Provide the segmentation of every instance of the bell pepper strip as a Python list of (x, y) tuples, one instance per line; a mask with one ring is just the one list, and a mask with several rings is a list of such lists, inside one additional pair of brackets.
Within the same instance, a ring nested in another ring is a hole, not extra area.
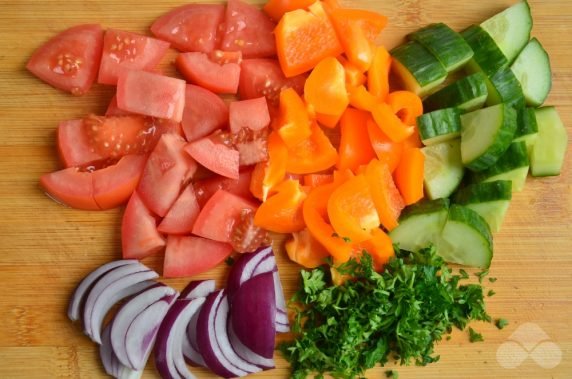
[(392, 111), (398, 116), (405, 125), (411, 126), (416, 125), (417, 117), (423, 115), (423, 106), (421, 98), (416, 94), (410, 91), (402, 90), (400, 91), (395, 91), (388, 94), (386, 100), (387, 104), (391, 107)]
[(415, 125), (414, 130), (414, 131), (411, 136), (405, 139), (402, 143), (404, 147), (412, 147), (419, 148), (424, 147), (424, 146), (421, 140), (417, 127)]
[(310, 188), (314, 188), (324, 184), (332, 183), (333, 181), (333, 175), (331, 174), (308, 174), (303, 176), (303, 185), (308, 187)]
[(331, 129), (335, 128), (338, 124), (342, 115), (329, 115), (318, 113), (316, 113), (315, 117), (317, 122), (321, 125)]
[(361, 243), (362, 251), (364, 250), (372, 256), (374, 267), (375, 271), (381, 271), (383, 268), (395, 254), (391, 238), (384, 232), (381, 229), (377, 228), (371, 231), (372, 237), (368, 240)]
[(262, 201), (264, 197), (263, 190), (263, 182), (267, 165), (268, 165), (267, 161), (263, 161), (265, 162), (260, 162), (255, 165), (251, 175), (251, 178), (249, 186), (250, 193), (256, 198)]
[(405, 206), (404, 201), (399, 191), (396, 186), (387, 164), (374, 159), (367, 166), (365, 170), (365, 177), (370, 189), (375, 207), (378, 213), (380, 221), (384, 228), (389, 231), (395, 228), (398, 224), (398, 220), (402, 210)]
[(371, 145), (379, 160), (387, 165), (392, 174), (400, 161), (404, 145), (404, 141), (399, 143), (394, 142), (386, 136), (373, 120), (368, 120), (367, 127), (368, 133)]
[(389, 74), (391, 66), (391, 61), (392, 59), (388, 51), (382, 46), (376, 46), (375, 52), (371, 66), (368, 72), (368, 89), (370, 93), (382, 100), (386, 98), (389, 93)]
[(344, 68), (347, 88), (351, 88), (360, 86), (366, 84), (367, 80), (366, 74), (362, 71), (355, 65), (347, 60), (344, 56), (341, 55), (337, 58)]
[(312, 107), (317, 114), (336, 116), (342, 115), (349, 103), (345, 82), (345, 72), (341, 63), (336, 58), (328, 57), (320, 61), (312, 71), (306, 81), (304, 88), (304, 97), (308, 106)]
[(263, 6), (263, 11), (271, 18), (276, 21), (280, 20), (285, 13), (298, 9), (305, 9), (317, 0), (270, 0)]
[(371, 230), (379, 227), (380, 221), (366, 178), (362, 175), (357, 175), (348, 180), (335, 189), (328, 200), (327, 211), (330, 222), (339, 237), (343, 239), (348, 239), (352, 243), (359, 243), (367, 240), (371, 238)]
[(322, 60), (327, 57), (335, 57), (342, 53), (343, 49), (338, 39), (334, 29), (320, 2), (316, 2), (310, 7), (310, 11), (299, 9), (284, 14), (274, 31), (279, 62), (286, 77), (292, 77), (311, 70)]
[(405, 148), (400, 161), (393, 174), (394, 181), (403, 198), (405, 205), (409, 205), (415, 203), (423, 198), (424, 161), (425, 156), (419, 148)]
[(395, 115), (390, 106), (383, 102), (378, 104), (372, 109), (371, 113), (375, 122), (382, 131), (394, 142), (401, 142), (413, 134), (415, 127), (406, 125)]
[(369, 111), (373, 110), (380, 101), (377, 97), (373, 96), (365, 87), (364, 84), (356, 87), (348, 87), (349, 99), (350, 105), (360, 110)]
[(304, 140), (310, 137), (311, 133), (310, 127), (311, 123), (310, 117), (307, 110), (304, 101), (292, 87), (281, 91), (280, 96), (278, 122), (278, 133), (287, 147), (291, 148), (297, 145)]
[(338, 161), (336, 165), (338, 170), (351, 169), (355, 174), (360, 165), (366, 164), (377, 156), (371, 145), (367, 128), (367, 123), (371, 116), (368, 112), (358, 110), (352, 108), (348, 108), (341, 117), (340, 124), (340, 145), (338, 151)]
[(273, 188), (276, 193), (267, 198), (258, 208), (254, 217), (254, 224), (266, 230), (278, 233), (291, 233), (301, 231), (305, 226), (302, 213), (302, 205), (307, 195), (297, 180), (288, 179)]
[(307, 228), (297, 232), (292, 233), (292, 238), (285, 243), (285, 249), (288, 256), (292, 261), (297, 263), (306, 268), (315, 268), (326, 263), (326, 258), (330, 256), (329, 252), (313, 237)]
[[(310, 137), (291, 149), (287, 149), (286, 168), (287, 172), (295, 174), (308, 174), (325, 170), (334, 166), (338, 158), (338, 154), (328, 138), (315, 122), (311, 128), (312, 133)], [(269, 142), (269, 154), (270, 152), (270, 140)]]
[(387, 17), (379, 13), (363, 9), (345, 8), (339, 6), (331, 6), (329, 5), (324, 7), (327, 11), (331, 19), (335, 19), (339, 22), (342, 22), (346, 24), (352, 24), (357, 23), (364, 32), (365, 36), (370, 43), (374, 43), (381, 32), (386, 26), (388, 22)]
[(357, 67), (362, 72), (366, 72), (370, 67), (373, 60), (374, 50), (373, 46), (366, 36), (365, 32), (358, 21), (354, 20), (348, 20), (343, 13), (344, 9), (337, 9), (329, 13), (330, 19), (336, 31), (339, 40), (349, 61)]
[(272, 131), (268, 137), (267, 147), (268, 149), (268, 160), (257, 165), (254, 170), (252, 176), (250, 189), (254, 196), (265, 201), (273, 188), (284, 180), (286, 173), (286, 169), (288, 157), (288, 149), (276, 131)]

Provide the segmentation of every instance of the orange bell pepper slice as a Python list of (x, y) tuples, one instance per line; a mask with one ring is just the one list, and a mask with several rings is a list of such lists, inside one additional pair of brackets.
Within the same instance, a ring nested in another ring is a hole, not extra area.
[(324, 184), (332, 183), (333, 181), (333, 175), (331, 174), (308, 174), (303, 177), (303, 185), (312, 188), (314, 188)]
[(338, 22), (344, 22), (347, 24), (357, 23), (363, 31), (368, 41), (373, 43), (388, 23), (388, 18), (380, 13), (362, 9), (346, 8), (342, 8), (338, 5), (337, 7), (333, 6), (326, 6), (329, 16), (338, 20)]
[(288, 179), (273, 188), (276, 193), (266, 199), (258, 208), (255, 214), (254, 219), (255, 225), (267, 230), (278, 233), (291, 233), (301, 231), (305, 226), (302, 213), (302, 205), (307, 195), (297, 180)]
[[(338, 157), (338, 153), (320, 127), (315, 122), (311, 127), (311, 136), (294, 147), (287, 150), (286, 171), (295, 174), (308, 174), (322, 171), (333, 167), (337, 161)], [(270, 139), (269, 141), (269, 154), (270, 152)]]
[(313, 108), (316, 113), (325, 115), (338, 116), (344, 112), (348, 105), (349, 101), (345, 83), (345, 72), (341, 63), (336, 58), (328, 57), (320, 61), (312, 71), (305, 82), (304, 91), (304, 97), (308, 105)]
[(358, 110), (349, 107), (344, 113), (340, 121), (340, 141), (338, 161), (336, 167), (340, 170), (351, 169), (355, 174), (359, 166), (367, 163), (376, 157), (375, 151), (373, 149), (370, 142), (367, 127), (367, 123), (371, 116), (368, 112)]
[(335, 57), (342, 53), (343, 49), (338, 39), (335, 31), (320, 2), (316, 2), (309, 7), (309, 11), (298, 9), (284, 14), (274, 31), (279, 62), (286, 77), (292, 77), (308, 71), (315, 67), (321, 60), (327, 57)]
[(280, 92), (278, 132), (284, 143), (290, 148), (295, 146), (304, 140), (310, 137), (311, 133), (310, 125), (311, 121), (305, 104), (303, 100), (293, 88), (288, 88)]
[(395, 183), (388, 166), (384, 163), (378, 160), (372, 160), (367, 166), (365, 170), (365, 176), (371, 192), (376, 209), (378, 213), (381, 224), (389, 231), (395, 228), (398, 224), (398, 220), (402, 210), (405, 206), (404, 201)]
[(346, 81), (346, 86), (349, 88), (353, 87), (357, 87), (363, 85), (367, 82), (367, 77), (364, 72), (360, 70), (357, 66), (350, 62), (342, 55), (337, 57), (337, 58), (344, 68)]
[(317, 0), (270, 0), (263, 6), (263, 11), (270, 17), (276, 21), (280, 20), (285, 13), (298, 9), (305, 9)]
[(307, 228), (292, 234), (292, 238), (285, 243), (285, 249), (289, 258), (293, 261), (307, 268), (316, 268), (326, 263), (326, 259), (330, 254), (311, 234)]
[(409, 205), (415, 203), (423, 198), (424, 161), (425, 157), (421, 150), (418, 148), (405, 148), (399, 163), (393, 174), (395, 183), (403, 198), (405, 205)]
[(380, 221), (366, 178), (362, 175), (358, 175), (351, 178), (337, 188), (331, 195), (328, 201), (327, 210), (330, 222), (340, 238), (348, 238), (351, 243), (359, 243), (367, 240), (371, 238), (371, 230), (379, 227)]
[(371, 145), (377, 156), (380, 161), (386, 164), (391, 172), (395, 172), (394, 171), (400, 161), (404, 145), (403, 141), (400, 143), (394, 142), (386, 136), (373, 120), (368, 120), (367, 127), (368, 133)]
[(377, 46), (376, 48), (371, 66), (368, 72), (368, 90), (375, 96), (384, 101), (389, 93), (389, 75), (392, 59), (388, 51), (383, 46)]
[(370, 111), (374, 109), (380, 101), (377, 97), (373, 96), (370, 92), (368, 92), (364, 85), (361, 85), (357, 87), (350, 87), (348, 93), (349, 91), (349, 97), (350, 105), (358, 109), (366, 111)]
[(317, 113), (316, 116), (316, 121), (321, 125), (331, 129), (335, 128), (338, 124), (340, 120), (341, 116), (342, 115), (327, 115), (319, 113)]
[(361, 248), (369, 253), (372, 257), (374, 269), (380, 272), (383, 268), (395, 254), (391, 238), (384, 232), (378, 228), (371, 231), (372, 238), (360, 244)]
[(260, 200), (265, 201), (272, 189), (277, 185), (283, 181), (286, 175), (286, 168), (288, 157), (288, 149), (275, 130), (268, 135), (267, 144), (269, 159), (265, 162), (261, 162), (256, 165), (253, 171), (250, 184), (250, 190), (253, 195)]
[(391, 107), (392, 111), (398, 116), (405, 125), (411, 126), (416, 125), (417, 117), (423, 114), (423, 104), (421, 99), (418, 95), (410, 91), (403, 90), (391, 92), (387, 95), (386, 100), (387, 104)]
[(375, 122), (382, 131), (394, 142), (400, 142), (411, 136), (415, 132), (415, 127), (406, 125), (397, 117), (388, 104), (384, 103), (379, 103), (372, 109), (371, 113)]

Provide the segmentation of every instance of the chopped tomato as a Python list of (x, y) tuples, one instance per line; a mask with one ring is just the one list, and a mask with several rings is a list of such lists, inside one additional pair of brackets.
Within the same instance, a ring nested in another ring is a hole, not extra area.
[(283, 73), (277, 60), (273, 59), (245, 59), (241, 65), (240, 82), (238, 91), (241, 99), (250, 99), (265, 96), (270, 107), (277, 107), (279, 102), (279, 96), (282, 90), (289, 88), (293, 88), (298, 94), (302, 94), (305, 81), (305, 77), (301, 75), (286, 78)]
[(209, 199), (202, 209), (193, 227), (193, 234), (206, 238), (221, 242), (230, 242), (234, 225), (240, 220), (241, 212), (245, 209), (255, 210), (256, 206), (251, 202), (241, 197), (221, 189), (220, 189)]
[(225, 127), (228, 123), (229, 113), (228, 107), (224, 101), (218, 96), (212, 92), (199, 86), (187, 84), (185, 94), (185, 107), (183, 112), (182, 125), (186, 139), (190, 142), (206, 136), (218, 129)]
[(187, 153), (195, 160), (210, 171), (229, 178), (236, 179), (239, 177), (239, 152), (235, 149), (218, 140), (216, 134), (188, 143), (184, 148)]
[(99, 25), (80, 25), (68, 29), (54, 36), (35, 51), (25, 67), (42, 80), (58, 89), (69, 92), (75, 95), (83, 95), (89, 90), (96, 79), (101, 57), (103, 42), (103, 31)]
[(119, 71), (126, 68), (136, 70), (152, 71), (160, 61), (166, 53), (169, 47), (169, 43), (164, 41), (133, 33), (112, 29), (108, 29), (105, 33), (103, 44), (103, 50), (97, 83), (113, 85), (117, 85)]
[(226, 51), (217, 49), (213, 51), (209, 54), (209, 58), (214, 62), (220, 64), (234, 63), (241, 64), (243, 59), (243, 55), (241, 51)]
[(217, 266), (231, 254), (233, 249), (231, 245), (195, 236), (180, 236), (168, 235), (163, 268), (163, 276), (167, 278), (185, 277), (197, 275), (205, 272)]
[(145, 117), (136, 115), (131, 116), (105, 117), (101, 116), (89, 115), (84, 120), (84, 125), (86, 132), (89, 137), (89, 144), (94, 151), (104, 157), (110, 157), (115, 158), (128, 154), (146, 152), (144, 149), (148, 143), (147, 139), (153, 137), (147, 128)]
[(139, 184), (137, 189), (139, 194), (146, 205), (152, 212), (162, 217), (164, 217), (178, 197), (182, 189), (195, 172), (197, 167), (196, 162), (183, 150), (186, 143), (181, 137), (174, 134), (163, 134), (155, 148), (150, 155), (144, 170)]
[(40, 178), (40, 184), (48, 196), (60, 203), (74, 208), (86, 210), (98, 210), (100, 209), (93, 197), (93, 182), (91, 172), (83, 171), (76, 167), (71, 167), (65, 169), (42, 175)]
[(157, 230), (156, 219), (153, 215), (147, 208), (135, 190), (132, 195), (127, 205), (123, 216), (121, 228), (122, 250), (122, 257), (125, 259), (141, 259), (153, 254), (157, 253), (165, 247), (165, 240)]
[(169, 210), (157, 228), (159, 232), (167, 234), (190, 234), (195, 221), (198, 216), (200, 209), (193, 187), (190, 183), (183, 191)]
[(272, 33), (275, 27), (275, 23), (257, 7), (239, 0), (228, 0), (224, 24), (225, 30), (222, 40), (221, 46), (223, 50), (234, 51), (241, 51), (245, 58), (261, 58), (274, 56), (276, 53), (276, 47), (274, 37)]
[(172, 120), (176, 122), (181, 122), (185, 103), (185, 81), (179, 79), (143, 71), (127, 70), (122, 70), (119, 75), (119, 79), (117, 85), (117, 99), (118, 107), (123, 110), (149, 116)]
[(222, 65), (212, 61), (207, 54), (198, 52), (180, 53), (176, 59), (176, 65), (178, 69), (187, 80), (193, 83), (201, 86), (215, 93), (224, 94), (236, 94), (238, 89), (241, 67), (238, 63), (226, 63)]
[(279, 21), (285, 13), (298, 9), (305, 9), (317, 0), (269, 0), (263, 7), (264, 12), (270, 16), (273, 20)]
[(225, 16), (225, 7), (221, 4), (188, 4), (174, 9), (156, 20), (151, 27), (151, 31), (156, 37), (169, 42), (177, 49), (184, 52), (191, 51), (205, 52), (208, 53), (215, 49), (217, 44), (217, 33), (219, 26), (223, 21)]
[(90, 141), (85, 129), (83, 120), (70, 120), (61, 122), (58, 126), (57, 131), (57, 143), (59, 156), (65, 167), (80, 166), (104, 159), (104, 157), (96, 152), (94, 148), (90, 146)]
[(266, 230), (255, 224), (254, 219), (255, 211), (251, 209), (243, 209), (240, 213), (238, 220), (234, 223), (230, 238), (230, 242), (234, 250), (239, 253), (248, 253), (253, 252), (260, 247), (269, 245), (271, 241)]
[(239, 133), (243, 128), (247, 128), (253, 131), (258, 131), (267, 127), (270, 123), (270, 116), (268, 110), (267, 101), (265, 97), (260, 97), (258, 98), (231, 102), (229, 106), (229, 115), (230, 129), (232, 133)]
[(194, 183), (195, 194), (199, 205), (202, 208), (209, 198), (220, 189), (222, 189), (228, 192), (242, 197), (246, 199), (251, 199), (251, 194), (249, 189), (252, 173), (252, 169), (240, 171), (238, 179), (232, 179), (219, 176), (214, 176), (211, 178), (199, 180)]
[(119, 116), (132, 115), (132, 113), (130, 112), (119, 109), (117, 102), (117, 97), (118, 96), (114, 95), (109, 104), (107, 109), (105, 113), (105, 116)]
[(239, 151), (239, 166), (248, 166), (268, 160), (268, 143), (267, 139), (268, 133), (268, 129), (266, 128), (256, 132), (248, 128), (242, 128), (238, 133), (234, 134), (230, 137), (234, 146)]

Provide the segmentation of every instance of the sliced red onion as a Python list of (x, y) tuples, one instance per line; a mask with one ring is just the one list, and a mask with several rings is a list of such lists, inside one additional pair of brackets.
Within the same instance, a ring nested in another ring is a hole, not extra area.
[(134, 369), (131, 365), (127, 353), (125, 341), (127, 332), (135, 318), (137, 317), (147, 308), (158, 301), (168, 296), (174, 296), (177, 292), (172, 288), (160, 283), (156, 283), (155, 285), (142, 291), (125, 303), (116, 314), (113, 321), (113, 325), (111, 331), (111, 343), (115, 354), (118, 360), (124, 365)]
[(196, 281), (192, 281), (181, 291), (180, 298), (189, 299), (197, 298), (202, 297), (206, 297), (215, 290), (215, 286), (216, 284), (214, 280), (200, 280)]
[(87, 298), (85, 303), (83, 317), (85, 332), (95, 343), (101, 343), (100, 332), (104, 317), (114, 304), (123, 299), (140, 291), (151, 284), (147, 283), (142, 283), (158, 277), (157, 273), (150, 270), (144, 265), (137, 263), (137, 264), (121, 266), (111, 271), (105, 275), (94, 285)]
[(276, 331), (282, 333), (289, 332), (290, 330), (286, 303), (283, 289), (279, 275), (278, 271), (274, 271), (273, 274), (275, 296), (276, 306)]
[(79, 320), (81, 311), (81, 307), (83, 304), (87, 295), (96, 281), (101, 277), (110, 271), (121, 266), (137, 263), (137, 260), (121, 260), (117, 261), (112, 261), (101, 266), (86, 276), (77, 286), (70, 300), (67, 313), (70, 320), (75, 321)]
[(197, 314), (206, 300), (205, 296), (193, 299), (179, 299), (172, 306), (162, 322), (158, 332), (155, 348), (155, 364), (163, 379), (175, 379), (182, 378), (195, 379), (194, 375), (189, 371), (185, 363), (182, 349), (183, 345), (183, 341), (186, 335), (186, 328), (193, 315)]
[(247, 280), (251, 278), (254, 271), (259, 263), (268, 256), (273, 254), (271, 246), (259, 249), (253, 253), (242, 254), (233, 265), (227, 280), (227, 287), (228, 295), (232, 301), (235, 291)]
[(201, 353), (206, 364), (215, 374), (227, 378), (244, 376), (248, 374), (260, 371), (260, 368), (245, 361), (236, 354), (231, 345), (227, 334), (228, 300), (225, 294), (225, 290), (219, 290), (208, 296), (206, 301), (201, 310), (197, 324), (197, 342), (201, 348)]
[(129, 327), (125, 336), (125, 346), (129, 363), (127, 366), (136, 370), (142, 370), (145, 366), (148, 358), (153, 348), (159, 327), (169, 309), (176, 299), (177, 293), (168, 295), (144, 309), (133, 321)]
[(228, 333), (231, 344), (234, 349), (239, 356), (245, 360), (263, 369), (270, 369), (275, 367), (275, 363), (273, 358), (271, 359), (266, 358), (254, 352), (244, 345), (237, 336), (232, 325), (232, 318), (228, 324)]
[(252, 278), (265, 273), (275, 271), (277, 270), (276, 260), (274, 254), (266, 256), (263, 260), (262, 259), (259, 263), (255, 268), (252, 274), (251, 278)]
[(254, 277), (243, 283), (241, 287), (236, 291), (232, 304), (231, 313), (231, 318), (233, 330), (240, 341), (253, 352), (270, 360), (273, 356), (275, 344), (276, 305), (274, 285), (274, 276), (272, 272), (267, 272)]
[(142, 378), (143, 370), (134, 370), (126, 366), (122, 365), (121, 365), (119, 369), (119, 373), (118, 374), (117, 379), (138, 379)]
[(102, 336), (102, 342), (100, 346), (100, 357), (106, 373), (114, 377), (117, 377), (119, 373), (119, 362), (113, 351), (111, 343), (111, 327), (112, 323), (110, 323), (103, 329)]

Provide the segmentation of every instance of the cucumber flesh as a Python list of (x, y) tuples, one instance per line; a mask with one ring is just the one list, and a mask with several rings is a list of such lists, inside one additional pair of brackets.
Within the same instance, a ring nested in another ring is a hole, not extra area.
[(560, 174), (568, 144), (568, 137), (567, 132), (555, 108), (551, 106), (539, 108), (535, 110), (536, 118), (538, 126), (538, 137), (532, 149), (530, 162), (532, 176), (552, 176)]
[(509, 147), (493, 166), (481, 172), (473, 173), (472, 177), (474, 182), (487, 182), (499, 180), (512, 180), (512, 190), (516, 192), (522, 191), (526, 180), (529, 169), (528, 151), (525, 142), (521, 141), (511, 143)]
[(481, 71), (488, 76), (494, 75), (499, 69), (507, 67), (509, 63), (507, 59), (491, 37), (486, 31), (479, 26), (473, 25), (461, 32), (462, 35), (474, 52), (473, 58), (467, 63), (467, 70), (472, 73)]
[(463, 179), (464, 169), (461, 159), (460, 142), (459, 138), (422, 148), (421, 150), (425, 156), (424, 171), (424, 189), (429, 199), (445, 198), (450, 196), (457, 188)]
[(481, 23), (481, 27), (490, 35), (509, 62), (512, 62), (529, 40), (533, 22), (529, 7), (526, 1), (521, 1)]
[(407, 207), (403, 211), (399, 220), (399, 225), (391, 231), (389, 235), (394, 244), (398, 244), (400, 248), (410, 251), (416, 251), (420, 249), (436, 243), (439, 239), (443, 228), (447, 220), (449, 205), (449, 199), (439, 199), (431, 201), (423, 201)]
[(456, 107), (464, 111), (471, 111), (482, 107), (487, 99), (488, 93), (486, 82), (487, 78), (482, 72), (478, 72), (460, 79), (434, 93), (426, 98), (423, 102), (424, 111), (431, 111), (444, 108), (452, 107)]
[(482, 171), (492, 166), (506, 150), (513, 139), (516, 128), (516, 111), (511, 107), (505, 104), (500, 104), (468, 113), (461, 116), (462, 129), (461, 132), (461, 149), (462, 161), (465, 166), (474, 171)]
[(529, 159), (531, 156), (532, 148), (538, 136), (538, 129), (535, 112), (533, 108), (524, 107), (517, 110), (517, 129), (514, 137), (513, 142), (517, 142), (524, 141), (526, 145), (529, 156)]
[(511, 69), (522, 87), (523, 93), (527, 104), (531, 106), (540, 106), (547, 98), (552, 86), (550, 61), (548, 55), (538, 40), (534, 37), (524, 48), (518, 56), (511, 67)]
[(448, 217), (442, 232), (437, 251), (446, 261), (474, 267), (485, 268), (489, 268), (493, 255), (493, 244), (492, 235), (486, 221), (475, 211), (462, 205), (452, 204), (449, 210)]
[(428, 146), (454, 139), (460, 136), (461, 126), (461, 112), (456, 108), (447, 108), (423, 114), (417, 118), (417, 125), (420, 137), (424, 145)]
[(510, 205), (510, 200), (499, 200), (489, 202), (468, 204), (467, 207), (473, 210), (479, 214), (486, 221), (490, 228), (491, 232), (495, 233), (500, 231), (502, 225), (504, 221), (505, 217)]
[(429, 25), (409, 35), (408, 38), (421, 44), (435, 56), (442, 64), (448, 72), (454, 71), (461, 67), (471, 59), (473, 55), (473, 51), (463, 38), (459, 34), (443, 23), (438, 23)]
[(496, 73), (489, 77), (486, 83), (489, 95), (486, 102), (488, 106), (503, 103), (508, 104), (518, 109), (524, 107), (525, 101), (521, 86), (518, 80), (510, 68), (505, 67), (497, 71)]

